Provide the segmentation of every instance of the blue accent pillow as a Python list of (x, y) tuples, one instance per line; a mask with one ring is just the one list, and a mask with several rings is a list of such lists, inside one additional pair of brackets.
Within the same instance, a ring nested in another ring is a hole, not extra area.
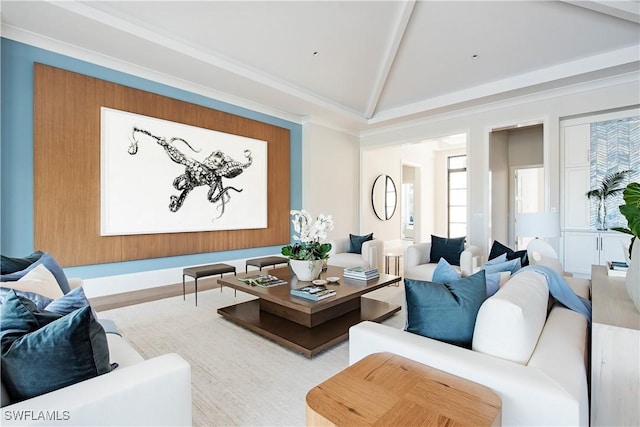
[(111, 371), (106, 335), (102, 327), (94, 318), (89, 307), (82, 308), (68, 315), (60, 317), (47, 324), (37, 317), (34, 304), (29, 308), (29, 301), (21, 301), (16, 295), (10, 295), (2, 308), (2, 321), (0, 327), (0, 344), (2, 355), (2, 380), (12, 400), (19, 401), (40, 395)]
[(23, 258), (19, 257), (9, 257), (4, 255), (0, 255), (0, 274), (8, 274), (23, 270), (28, 267), (39, 259), (45, 253), (41, 251), (36, 251)]
[(523, 267), (529, 264), (528, 258), (526, 250), (515, 251), (499, 242), (494, 240), (491, 247), (489, 256), (489, 260), (491, 260), (502, 254), (506, 254), (507, 260), (512, 260), (518, 258), (520, 259), (521, 265)]
[(460, 256), (464, 249), (465, 237), (457, 238), (445, 238), (432, 235), (431, 236), (430, 263), (437, 263), (442, 257), (450, 264), (460, 266)]
[(445, 284), (409, 279), (405, 279), (405, 288), (407, 311), (407, 320), (406, 331), (467, 348), (471, 347), (476, 318), (480, 307), (486, 298), (486, 291), (485, 272), (481, 270), (474, 275)]
[[(91, 305), (87, 298), (82, 287), (77, 287), (61, 297), (54, 300), (45, 306), (45, 310), (62, 315), (68, 314), (76, 310)], [(92, 310), (94, 317), (97, 318), (97, 314)]]
[(10, 288), (2, 287), (0, 289), (0, 305), (4, 303), (4, 302), (11, 292), (15, 292), (16, 296), (28, 299), (35, 304), (37, 309), (43, 309), (49, 304), (55, 300), (48, 297), (37, 293), (18, 290)]
[(45, 253), (35, 262), (28, 267), (20, 271), (9, 274), (3, 274), (0, 278), (1, 281), (16, 281), (38, 266), (43, 265), (52, 273), (64, 295), (70, 291), (69, 284), (63, 269), (49, 253)]
[(495, 294), (499, 290), (500, 286), (501, 272), (495, 273), (486, 273), (486, 286), (487, 298)]
[(517, 258), (512, 260), (501, 263), (487, 265), (486, 263), (483, 267), (483, 270), (488, 274), (490, 273), (507, 272), (507, 271), (513, 274), (518, 271), (521, 267), (520, 258)]
[(484, 264), (485, 266), (490, 265), (498, 264), (503, 263), (507, 261), (507, 255), (508, 254), (504, 253), (495, 258), (491, 259)]
[(440, 283), (449, 283), (453, 281), (457, 280), (461, 278), (460, 273), (454, 268), (443, 258), (441, 258), (433, 272), (432, 281)]
[(368, 234), (362, 236), (349, 234), (350, 246), (348, 252), (353, 253), (362, 254), (362, 244), (365, 242), (373, 239), (373, 233)]

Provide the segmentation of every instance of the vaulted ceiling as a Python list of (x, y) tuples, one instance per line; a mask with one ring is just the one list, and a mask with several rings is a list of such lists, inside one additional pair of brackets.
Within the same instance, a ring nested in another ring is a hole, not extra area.
[(640, 1), (631, 1), (183, 1), (2, 1), (0, 8), (2, 16), (2, 35), (20, 41), (37, 39), (55, 43), (88, 58), (151, 72), (215, 95), (219, 99), (300, 122), (311, 119), (357, 132), (454, 110), (617, 75), (640, 72)]

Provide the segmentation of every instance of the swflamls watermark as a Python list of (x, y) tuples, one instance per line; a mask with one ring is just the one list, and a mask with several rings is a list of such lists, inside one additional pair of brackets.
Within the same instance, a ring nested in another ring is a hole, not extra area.
[(71, 419), (70, 411), (66, 410), (3, 410), (3, 419), (6, 421), (67, 421)]

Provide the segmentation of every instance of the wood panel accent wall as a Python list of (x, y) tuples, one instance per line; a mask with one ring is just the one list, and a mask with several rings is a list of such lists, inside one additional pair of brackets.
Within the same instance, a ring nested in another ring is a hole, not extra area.
[[(34, 64), (34, 222), (35, 248), (52, 253), (62, 266), (73, 266), (114, 262), (285, 244), (289, 242), (290, 176), (290, 139), (289, 130), (231, 114), (41, 64)], [(228, 133), (267, 141), (268, 189), (268, 228), (239, 230), (118, 236), (100, 236), (100, 110), (102, 106)]]

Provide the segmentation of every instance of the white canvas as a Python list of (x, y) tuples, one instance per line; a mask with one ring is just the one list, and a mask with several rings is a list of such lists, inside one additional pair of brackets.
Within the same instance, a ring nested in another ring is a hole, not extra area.
[[(263, 141), (102, 107), (101, 112), (101, 235), (120, 235), (267, 228), (267, 143)], [(173, 186), (177, 178), (180, 188), (194, 188), (187, 192), (181, 205), (178, 201), (182, 191)], [(213, 197), (219, 196), (216, 202), (209, 201), (208, 194), (213, 187)]]

